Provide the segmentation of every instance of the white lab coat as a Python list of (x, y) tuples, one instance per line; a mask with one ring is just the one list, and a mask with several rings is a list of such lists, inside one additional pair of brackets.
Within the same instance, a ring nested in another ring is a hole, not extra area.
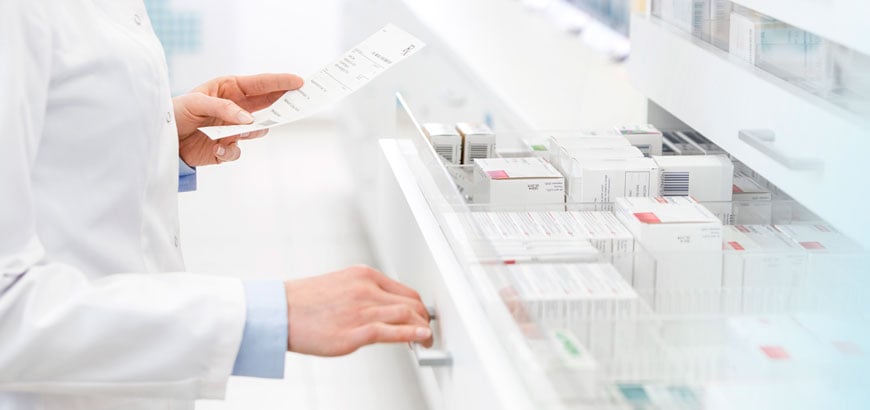
[(164, 55), (150, 25), (142, 0), (1, 0), (0, 5), (0, 409), (191, 409), (196, 398), (221, 398), (239, 348), (245, 317), (244, 293), (241, 281), (180, 273), (184, 268), (178, 245), (177, 190), (178, 148)]

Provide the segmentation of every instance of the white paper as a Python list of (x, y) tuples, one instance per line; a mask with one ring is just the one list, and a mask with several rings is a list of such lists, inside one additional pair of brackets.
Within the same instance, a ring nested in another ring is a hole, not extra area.
[(286, 124), (308, 117), (334, 104), (356, 91), (387, 70), (425, 47), (423, 42), (393, 25), (387, 25), (338, 59), (306, 79), (305, 84), (300, 89), (287, 92), (270, 107), (254, 113), (254, 123), (246, 125), (239, 125), (204, 127), (199, 129), (214, 140), (244, 133), (267, 129)]

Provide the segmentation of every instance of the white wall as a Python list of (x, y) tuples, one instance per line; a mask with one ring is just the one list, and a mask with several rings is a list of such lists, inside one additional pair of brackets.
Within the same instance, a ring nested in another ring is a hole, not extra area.
[[(165, 47), (170, 54), (170, 68), (173, 90), (177, 95), (212, 77), (229, 74), (248, 74), (264, 72), (293, 72), (304, 76), (313, 72), (336, 57), (341, 50), (338, 46), (339, 30), (339, 0), (169, 0), (168, 5), (172, 13), (193, 13), (201, 18), (201, 47), (194, 52), (184, 51), (172, 52), (173, 46), (164, 39)], [(168, 17), (153, 15), (155, 25), (161, 23), (156, 19)], [(161, 0), (145, 0), (157, 5)]]

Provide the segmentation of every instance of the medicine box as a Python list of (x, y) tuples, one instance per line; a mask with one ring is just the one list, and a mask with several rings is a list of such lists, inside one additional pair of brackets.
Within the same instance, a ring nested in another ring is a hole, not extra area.
[(700, 202), (713, 201), (732, 201), (734, 167), (730, 159), (723, 155), (700, 155), (696, 156), (653, 156), (660, 170), (660, 196), (691, 196)]
[(462, 156), (462, 136), (452, 127), (444, 124), (434, 123), (424, 123), (422, 127), (423, 132), (436, 152), (448, 163), (457, 165), (461, 164)]
[[(703, 292), (720, 289), (722, 270), (722, 222), (703, 206), (690, 197), (658, 197), (654, 198), (616, 198), (614, 213), (633, 235), (636, 242), (634, 276), (634, 287), (652, 297), (652, 302), (656, 310), (661, 312), (665, 309), (678, 309), (683, 307), (670, 305), (674, 291), (694, 290)], [(655, 262), (651, 263), (644, 253), (648, 253)]]
[(734, 176), (732, 190), (732, 198), (734, 209), (734, 223), (748, 225), (754, 224), (771, 224), (773, 212), (772, 194), (769, 190), (763, 187), (751, 177), (737, 171)]
[(495, 156), (496, 148), (496, 135), (487, 125), (479, 123), (458, 123), (455, 130), (462, 136), (463, 142), (463, 158), (462, 163), (466, 165), (471, 165), (476, 160), (482, 158), (491, 158)]
[(866, 250), (856, 243), (829, 225), (820, 223), (781, 225), (775, 225), (773, 228), (781, 232), (795, 244), (807, 252), (807, 279), (811, 282), (810, 286), (832, 290), (838, 288), (845, 289), (866, 283), (868, 263), (870, 259)]
[(860, 317), (848, 314), (835, 314), (801, 313), (794, 315), (794, 320), (803, 327), (838, 359), (840, 359), (840, 365), (855, 365), (866, 366), (870, 357), (870, 329), (861, 325), (863, 321)]
[(636, 126), (625, 126), (615, 129), (634, 146), (640, 149), (646, 157), (663, 155), (662, 148), (663, 143), (662, 141), (663, 137), (661, 132), (651, 125), (640, 125)]
[(578, 222), (583, 235), (601, 252), (604, 257), (609, 257), (610, 261), (628, 283), (633, 283), (634, 238), (627, 228), (621, 224), (612, 212), (602, 211), (585, 211), (579, 212), (575, 211), (569, 214)]
[(787, 237), (771, 225), (733, 225), (724, 227), (723, 252), (723, 306), (727, 312), (740, 313), (758, 313), (763, 309), (789, 309), (796, 292), (802, 284), (806, 272), (807, 254)]
[(543, 350), (555, 353), (553, 368), (547, 370), (554, 387), (559, 393), (561, 397), (579, 399), (593, 397), (597, 392), (599, 372), (598, 365), (592, 354), (569, 328), (556, 328), (548, 331), (550, 345)]
[(628, 319), (636, 317), (637, 311), (637, 293), (619, 274), (610, 263), (584, 263), (582, 264), (543, 264), (506, 266), (506, 273), (514, 285), (516, 293), (532, 317), (553, 324), (567, 324), (578, 321)]
[(531, 156), (546, 158), (549, 158), (549, 154), (550, 138), (538, 137), (531, 138), (526, 138), (522, 139), (522, 143)]
[(574, 203), (601, 204), (601, 210), (609, 210), (612, 202), (618, 197), (646, 197), (658, 195), (659, 181), (659, 172), (657, 164), (651, 158), (632, 158), (621, 160), (570, 160), (561, 170), (565, 175), (567, 186), (567, 202)]
[(579, 225), (569, 213), (563, 211), (537, 212), (471, 212), (472, 219), (479, 232), (478, 236), (486, 240), (487, 244), (498, 256), (503, 263), (537, 262), (572, 262), (581, 261), (596, 262), (600, 259), (599, 250), (593, 246)]
[(660, 182), (659, 195), (666, 196), (690, 196), (701, 202), (716, 215), (725, 224), (733, 223), (732, 197), (734, 168), (730, 159), (723, 155), (692, 155), (688, 156), (657, 156), (653, 157), (660, 169)]
[(798, 377), (818, 374), (821, 369), (832, 364), (837, 359), (825, 346), (804, 327), (789, 316), (744, 316), (728, 318), (728, 322), (735, 346), (742, 346), (745, 354), (742, 358), (741, 366), (745, 368), (757, 367), (764, 375)]
[(529, 158), (480, 158), (475, 161), (475, 202), (483, 204), (550, 204), (565, 203), (565, 184), (564, 177), (551, 165), (546, 161), (540, 158), (531, 157)]

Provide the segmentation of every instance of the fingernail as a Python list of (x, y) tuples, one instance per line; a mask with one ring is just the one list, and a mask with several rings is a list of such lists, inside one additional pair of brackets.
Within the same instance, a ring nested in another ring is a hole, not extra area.
[(416, 329), (416, 336), (418, 340), (426, 339), (430, 337), (432, 333), (430, 329), (424, 327), (420, 327)]
[(220, 157), (221, 156), (222, 156), (226, 153), (226, 149), (223, 146), (219, 145), (218, 145), (216, 149), (216, 155)]
[(249, 132), (244, 132), (246, 133), (243, 133), (238, 137), (243, 138), (247, 138), (253, 133)]
[(251, 114), (243, 110), (238, 113), (238, 118), (239, 122), (243, 124), (247, 124), (253, 122), (254, 118)]

